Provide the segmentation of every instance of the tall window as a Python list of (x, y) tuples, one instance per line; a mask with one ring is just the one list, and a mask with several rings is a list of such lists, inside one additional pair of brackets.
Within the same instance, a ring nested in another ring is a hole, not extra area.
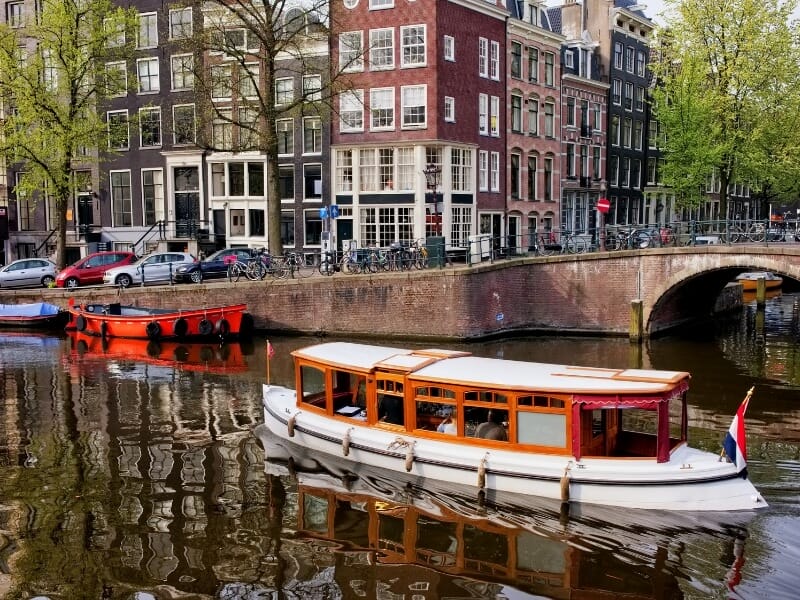
[(304, 99), (312, 102), (321, 100), (322, 94), (322, 84), (321, 75), (315, 74), (311, 75), (304, 75), (302, 79), (303, 91)]
[(255, 99), (258, 94), (258, 88), (260, 76), (260, 66), (256, 63), (249, 63), (239, 68), (239, 94), (240, 98), (251, 99)]
[(106, 77), (109, 93), (117, 97), (123, 97), (127, 94), (128, 88), (127, 71), (127, 67), (124, 61), (106, 63)]
[(212, 143), (217, 150), (231, 150), (233, 146), (233, 134), (232, 113), (231, 109), (219, 111), (212, 121)]
[(566, 124), (569, 126), (575, 126), (575, 98), (571, 96), (567, 97), (566, 118)]
[(392, 28), (370, 30), (370, 70), (381, 70), (392, 69), (394, 66), (394, 28)]
[(318, 200), (322, 198), (322, 185), (321, 164), (303, 164), (304, 190), (304, 199), (309, 200)]
[(420, 128), (426, 126), (426, 117), (427, 85), (415, 85), (413, 86), (401, 86), (401, 93), (402, 126), (405, 128)]
[(489, 108), (489, 104), (488, 95), (481, 93), (478, 100), (478, 108), (479, 116), (478, 114), (479, 134), (482, 135), (488, 135), (488, 124), (489, 120), (488, 116)]
[(472, 151), (469, 149), (462, 149), (454, 148), (451, 152), (451, 163), (452, 191), (467, 192), (472, 191)]
[(552, 190), (553, 178), (553, 160), (550, 156), (544, 159), (544, 200), (548, 202), (553, 200)]
[(349, 149), (345, 150), (336, 150), (336, 192), (351, 192), (353, 188), (353, 151)]
[(108, 111), (107, 118), (109, 142), (109, 148), (113, 150), (127, 150), (130, 146), (130, 139), (128, 113), (128, 110)]
[(363, 34), (358, 30), (353, 32), (344, 32), (339, 35), (339, 67), (342, 72), (354, 72), (363, 70)]
[(630, 73), (633, 73), (634, 71), (635, 49), (631, 46), (628, 46), (625, 58), (626, 67), (625, 70)]
[(173, 55), (171, 58), (171, 87), (172, 91), (185, 90), (190, 90), (193, 86), (193, 56), (190, 54), (184, 54), (180, 55)]
[(522, 96), (511, 94), (511, 128), (514, 133), (522, 133)]
[(511, 56), (510, 73), (513, 78), (522, 78), (522, 45), (518, 42), (515, 41), (511, 43)]
[(180, 145), (193, 144), (195, 141), (195, 108), (192, 103), (187, 105), (177, 105), (173, 106), (173, 129), (174, 145)]
[(601, 165), (601, 146), (594, 146), (592, 150), (593, 176), (595, 180), (599, 180), (602, 178)]
[(614, 47), (614, 53), (613, 60), (615, 69), (621, 70), (623, 66), (624, 47), (621, 42), (615, 42)]
[(497, 192), (500, 188), (500, 156), (498, 152), (490, 152), (490, 191)]
[(160, 169), (143, 169), (141, 172), (142, 179), (143, 213), (144, 225), (153, 225), (156, 221), (164, 219), (164, 210), (163, 171)]
[(363, 131), (364, 127), (364, 120), (363, 115), (364, 111), (363, 96), (363, 90), (344, 91), (340, 95), (340, 130), (343, 132), (350, 132)]
[(158, 38), (157, 17), (157, 13), (145, 13), (139, 15), (139, 23), (137, 43), (137, 47), (141, 49), (146, 48), (154, 48), (158, 46)]
[(535, 96), (528, 99), (528, 132), (532, 135), (538, 135), (539, 131), (539, 98)]
[(554, 137), (555, 125), (554, 121), (555, 111), (555, 104), (551, 101), (545, 102), (545, 136), (550, 138)]
[(232, 64), (218, 64), (211, 67), (211, 99), (219, 101), (227, 101), (231, 99), (233, 94)]
[(574, 161), (575, 163), (575, 145), (569, 142), (566, 146), (566, 171), (567, 177), (575, 177)]
[(140, 129), (140, 143), (141, 147), (154, 147), (161, 146), (161, 110), (159, 106), (152, 108), (142, 108), (139, 113)]
[(10, 28), (20, 28), (24, 26), (24, 1), (15, 1), (6, 3), (6, 21)]
[(275, 80), (275, 103), (279, 105), (292, 103), (294, 99), (294, 80), (291, 78), (281, 78)]
[(537, 82), (539, 79), (539, 49), (532, 47), (528, 49), (528, 65), (529, 63), (528, 74), (529, 80), (532, 82)]
[(554, 53), (545, 53), (544, 57), (545, 59), (545, 85), (550, 86), (554, 86)]
[(511, 187), (510, 191), (512, 198), (519, 198), (520, 194), (520, 186), (521, 166), (520, 164), (521, 158), (519, 154), (513, 153), (510, 156), (510, 163)]
[(320, 153), (322, 150), (322, 126), (320, 117), (307, 117), (303, 119), (304, 141), (304, 153)]
[(416, 66), (424, 66), (426, 63), (426, 29), (425, 25), (413, 25), (400, 28), (401, 44), (401, 66), (405, 67)]
[(191, 37), (192, 33), (192, 7), (185, 7), (187, 8), (171, 9), (169, 13), (170, 38), (174, 40), (179, 39), (185, 39)]
[(489, 72), (490, 78), (496, 81), (500, 79), (500, 49), (498, 41), (490, 41), (490, 53)]
[(444, 120), (447, 122), (455, 122), (455, 98), (448, 96), (444, 96)]
[(159, 81), (159, 67), (158, 58), (153, 58), (137, 59), (137, 68), (139, 87), (139, 92), (143, 93), (158, 92), (160, 88)]
[(370, 90), (370, 102), (371, 124), (370, 126), (372, 130), (389, 130), (394, 129), (394, 98), (395, 88), (390, 87), (388, 88), (377, 88)]
[(612, 103), (616, 105), (621, 105), (622, 101), (622, 81), (619, 79), (614, 79), (612, 82)]
[(472, 228), (472, 207), (468, 206), (453, 206), (451, 216), (451, 237), (450, 242), (453, 246), (460, 247), (467, 247)]
[(443, 40), (444, 50), (444, 59), (448, 61), (455, 61), (455, 40), (453, 36), (445, 35)]
[(131, 176), (130, 171), (111, 171), (110, 176), (111, 199), (112, 205), (112, 226), (117, 227), (128, 227), (132, 225), (132, 208), (131, 185)]
[(487, 39), (480, 37), (478, 41), (478, 73), (480, 77), (488, 77), (489, 63), (489, 44)]
[(636, 74), (641, 77), (645, 77), (646, 55), (644, 51), (639, 50), (637, 51), (636, 68)]
[(491, 96), (490, 101), (490, 134), (494, 137), (499, 137), (500, 133), (500, 108), (499, 97), (495, 96)]
[(537, 155), (529, 155), (528, 159), (527, 184), (528, 200), (533, 201), (537, 199)]
[(294, 154), (294, 119), (282, 119), (276, 121), (276, 128), (278, 140), (278, 153), (281, 155), (290, 155)]
[(478, 156), (478, 162), (479, 176), (478, 185), (479, 191), (488, 191), (489, 164), (488, 151), (480, 150)]

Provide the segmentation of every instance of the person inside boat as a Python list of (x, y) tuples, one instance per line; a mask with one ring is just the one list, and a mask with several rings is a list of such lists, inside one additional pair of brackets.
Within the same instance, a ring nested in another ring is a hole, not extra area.
[(378, 394), (378, 400), (379, 404), (378, 409), (378, 416), (379, 420), (388, 423), (399, 425), (404, 425), (403, 405), (403, 401), (400, 397), (388, 394)]
[(487, 421), (479, 425), (476, 430), (475, 437), (492, 440), (500, 440), (504, 441), (508, 440), (506, 431), (503, 425), (503, 412), (490, 409), (487, 416)]
[(448, 413), (439, 425), (438, 424), (437, 431), (439, 432), (453, 435), (457, 435), (457, 424), (456, 417), (455, 413), (451, 411), (449, 414)]

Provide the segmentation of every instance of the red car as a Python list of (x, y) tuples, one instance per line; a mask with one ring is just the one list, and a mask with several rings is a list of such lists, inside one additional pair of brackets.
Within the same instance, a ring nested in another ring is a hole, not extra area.
[(60, 271), (56, 277), (56, 287), (74, 288), (80, 286), (96, 284), (103, 284), (103, 277), (106, 271), (114, 267), (127, 265), (135, 261), (138, 257), (133, 252), (121, 251), (109, 251), (105, 252), (98, 252), (90, 254), (71, 265)]

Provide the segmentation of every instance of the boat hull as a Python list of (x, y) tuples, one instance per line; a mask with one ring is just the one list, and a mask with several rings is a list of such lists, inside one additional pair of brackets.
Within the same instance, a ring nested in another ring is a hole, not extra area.
[(776, 290), (782, 287), (783, 280), (782, 278), (771, 273), (767, 273), (765, 274), (746, 274), (743, 276), (737, 277), (736, 282), (742, 286), (743, 291), (755, 292), (757, 289), (759, 278), (764, 280), (766, 290)]
[(264, 427), (256, 432), (269, 458), (287, 459), (292, 457), (292, 445), (302, 446), (312, 458), (316, 454), (341, 457), (357, 475), (360, 466), (365, 465), (425, 479), (469, 486), (481, 490), (520, 494), (571, 502), (642, 509), (692, 511), (725, 511), (748, 510), (764, 507), (766, 503), (750, 481), (737, 475), (734, 465), (719, 460), (718, 456), (682, 445), (673, 451), (669, 461), (658, 464), (655, 459), (587, 458), (577, 460), (572, 456), (528, 453), (418, 437), (405, 432), (382, 427), (371, 427), (355, 419), (333, 418), (297, 409), (295, 402), (295, 392), (286, 388), (264, 385)]
[(69, 315), (67, 311), (60, 310), (57, 306), (40, 303), (13, 305), (0, 305), (0, 328), (13, 328), (47, 330), (63, 328), (69, 319)]
[(70, 317), (66, 328), (88, 335), (107, 337), (156, 340), (215, 339), (231, 339), (249, 336), (252, 332), (252, 317), (247, 313), (245, 304), (190, 310), (180, 310), (145, 308), (115, 304), (109, 305), (89, 304), (91, 305), (70, 306), (68, 310)]

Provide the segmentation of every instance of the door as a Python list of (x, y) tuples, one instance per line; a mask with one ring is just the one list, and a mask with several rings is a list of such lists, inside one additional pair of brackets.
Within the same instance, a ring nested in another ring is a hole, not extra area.
[(508, 222), (508, 236), (507, 234), (509, 255), (516, 255), (520, 253), (522, 243), (520, 227), (520, 216), (510, 216)]
[(157, 281), (164, 281), (168, 276), (168, 272), (165, 276), (165, 270), (169, 269), (169, 264), (162, 262), (166, 256), (160, 254), (151, 256), (144, 260), (137, 268), (137, 283), (141, 283), (142, 279), (146, 282)]
[(336, 224), (337, 246), (337, 250), (342, 251), (344, 247), (349, 247), (349, 240), (353, 240), (353, 223), (352, 219), (339, 218), (335, 220)]
[(200, 208), (199, 171), (198, 167), (176, 167), (173, 172), (174, 180), (176, 231), (176, 237), (193, 237), (199, 227), (200, 221)]

